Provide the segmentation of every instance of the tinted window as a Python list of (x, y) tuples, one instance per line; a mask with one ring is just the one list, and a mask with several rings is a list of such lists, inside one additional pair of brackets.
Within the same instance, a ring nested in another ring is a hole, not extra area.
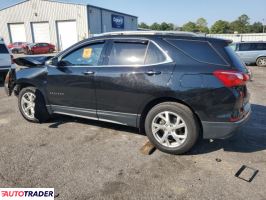
[(256, 48), (256, 50), (266, 50), (266, 43), (259, 43), (255, 44)]
[(63, 58), (60, 62), (62, 65), (67, 66), (97, 66), (99, 62), (100, 58), (104, 45), (104, 43), (101, 43), (97, 44), (93, 44), (85, 46), (79, 49), (72, 52)]
[(144, 60), (147, 46), (147, 43), (133, 43), (127, 42), (129, 43), (123, 42), (114, 42), (113, 45), (109, 59), (108, 65), (139, 65), (144, 64)]
[(45, 47), (49, 46), (48, 45), (47, 43), (41, 43), (40, 46)]
[(225, 49), (231, 60), (233, 64), (238, 70), (242, 72), (247, 73), (248, 71), (245, 65), (238, 55), (234, 52), (230, 46), (226, 46), (228, 47), (225, 47)]
[(227, 64), (224, 60), (215, 50), (208, 42), (203, 41), (181, 40), (166, 40), (169, 42), (189, 56), (200, 62), (211, 64), (214, 64), (227, 65)]
[(239, 45), (239, 51), (249, 51), (254, 50), (254, 45), (251, 43), (243, 43)]
[(3, 54), (8, 54), (9, 53), (5, 45), (4, 44), (0, 44), (0, 53)]
[(230, 46), (235, 52), (236, 50), (236, 44), (231, 44)]
[(164, 62), (166, 59), (164, 55), (158, 48), (154, 43), (150, 42), (148, 46), (148, 48), (146, 56), (145, 64), (154, 64)]

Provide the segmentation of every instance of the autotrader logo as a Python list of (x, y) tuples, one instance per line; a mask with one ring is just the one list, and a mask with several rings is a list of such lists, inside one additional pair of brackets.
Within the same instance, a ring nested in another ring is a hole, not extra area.
[(54, 200), (54, 189), (52, 188), (0, 188), (0, 200), (38, 200)]
[(122, 16), (116, 15), (112, 15), (112, 26), (113, 28), (117, 28), (124, 29), (124, 17)]

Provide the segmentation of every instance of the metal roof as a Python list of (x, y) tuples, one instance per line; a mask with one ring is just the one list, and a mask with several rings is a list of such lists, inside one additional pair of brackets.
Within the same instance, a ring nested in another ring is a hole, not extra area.
[[(136, 16), (121, 12), (108, 9), (92, 5), (89, 4), (83, 1), (78, 2), (74, 0), (67, 1), (59, 0), (40, 0), (42, 1), (46, 1), (58, 3), (67, 4), (78, 5), (91, 7), (96, 8), (103, 10), (110, 11), (108, 12), (113, 12), (119, 14), (128, 16), (136, 18), (139, 18)], [(0, 12), (2, 10), (4, 10), (17, 5), (20, 4), (24, 3), (28, 1), (31, 1), (29, 0), (22, 0), (14, 4), (8, 6), (4, 8), (0, 8)]]
[(193, 33), (189, 32), (175, 31), (120, 31), (122, 32), (118, 31), (120, 32), (108, 32), (100, 34), (96, 34), (94, 35), (95, 37), (106, 36), (124, 35), (156, 35), (165, 35), (180, 36), (197, 37), (200, 35)]

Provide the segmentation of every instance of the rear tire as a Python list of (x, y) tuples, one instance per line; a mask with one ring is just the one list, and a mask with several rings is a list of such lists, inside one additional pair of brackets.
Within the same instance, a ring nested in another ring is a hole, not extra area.
[(162, 151), (166, 153), (175, 154), (183, 154), (188, 151), (193, 147), (197, 140), (199, 135), (199, 131), (197, 119), (191, 110), (187, 107), (181, 104), (173, 102), (164, 102), (166, 103), (161, 103), (153, 107), (149, 112), (145, 120), (145, 128), (146, 134), (152, 144), (157, 148)]
[(43, 96), (39, 90), (33, 87), (26, 87), (21, 90), (18, 97), (18, 106), (21, 113), (23, 117), (27, 120), (31, 122), (39, 123), (46, 122), (50, 117), (50, 115), (47, 110), (45, 102)]
[(55, 51), (53, 49), (49, 49), (49, 53), (53, 53)]
[(266, 57), (259, 57), (256, 62), (257, 66), (260, 67), (266, 67)]

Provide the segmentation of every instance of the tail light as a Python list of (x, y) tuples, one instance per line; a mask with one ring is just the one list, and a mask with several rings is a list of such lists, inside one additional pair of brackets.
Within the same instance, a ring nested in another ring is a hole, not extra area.
[(218, 70), (213, 72), (214, 76), (218, 78), (224, 85), (224, 86), (229, 87), (233, 87), (243, 85), (247, 84), (246, 83), (249, 79), (249, 75), (247, 74), (242, 73), (238, 71), (228, 70)]

